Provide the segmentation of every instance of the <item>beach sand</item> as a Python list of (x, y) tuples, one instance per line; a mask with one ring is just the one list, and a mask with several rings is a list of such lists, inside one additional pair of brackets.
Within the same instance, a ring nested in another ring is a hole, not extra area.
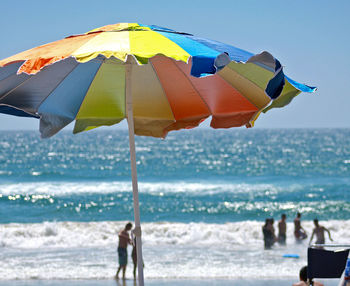
[[(240, 286), (279, 286), (288, 285), (290, 286), (298, 280), (284, 279), (234, 279), (164, 279), (147, 279), (144, 285), (151, 286), (222, 286), (227, 286), (231, 285)], [(63, 285), (68, 286), (136, 286), (137, 284), (131, 279), (123, 282), (122, 280), (116, 281), (112, 279), (108, 279), (104, 280), (6, 280), (0, 281), (0, 286), (59, 286)], [(339, 279), (327, 279), (325, 280), (320, 280), (327, 286), (334, 286), (338, 285)]]

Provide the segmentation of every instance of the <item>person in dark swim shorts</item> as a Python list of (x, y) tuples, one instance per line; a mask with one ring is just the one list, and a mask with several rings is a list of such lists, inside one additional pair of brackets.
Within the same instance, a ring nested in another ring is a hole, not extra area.
[(306, 231), (302, 228), (301, 223), (301, 212), (300, 214), (298, 211), (297, 216), (294, 220), (294, 235), (297, 242), (299, 242), (307, 238), (307, 236)]
[(264, 241), (264, 248), (267, 249), (271, 249), (273, 245), (276, 240), (274, 233), (273, 224), (273, 219), (269, 218), (268, 217), (265, 221), (265, 225), (262, 228), (263, 235)]
[(132, 228), (132, 223), (128, 222), (125, 227), (118, 235), (119, 238), (118, 251), (119, 267), (116, 274), (116, 279), (119, 279), (119, 274), (120, 270), (123, 270), (123, 280), (125, 280), (125, 275), (127, 263), (127, 248), (128, 244), (132, 244), (130, 239), (129, 232)]
[(282, 214), (281, 217), (281, 219), (278, 224), (278, 231), (279, 229), (278, 236), (278, 243), (281, 245), (286, 245), (286, 232), (287, 228), (286, 221), (286, 214)]
[(127, 250), (126, 248), (118, 247), (118, 255), (119, 265), (122, 266), (122, 267), (127, 265)]

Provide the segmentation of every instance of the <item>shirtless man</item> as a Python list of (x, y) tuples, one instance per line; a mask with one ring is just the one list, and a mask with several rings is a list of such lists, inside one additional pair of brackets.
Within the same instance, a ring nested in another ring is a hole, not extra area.
[(297, 241), (300, 241), (307, 238), (307, 236), (306, 231), (302, 228), (301, 223), (301, 219), (300, 221), (301, 215), (298, 211), (297, 216), (294, 220), (294, 227), (295, 225), (294, 231), (294, 235)]
[(278, 231), (279, 229), (278, 236), (278, 243), (282, 245), (286, 245), (286, 228), (287, 230), (286, 221), (286, 215), (284, 214), (282, 214), (281, 219), (278, 224)]
[(325, 238), (324, 233), (325, 231), (328, 232), (329, 239), (332, 241), (334, 240), (331, 237), (330, 231), (326, 228), (320, 225), (319, 226), (318, 219), (314, 219), (314, 223), (315, 227), (312, 234), (309, 244), (310, 245), (315, 234), (316, 236), (316, 244), (324, 244), (325, 242)]
[(123, 271), (123, 280), (125, 280), (125, 275), (127, 263), (127, 248), (128, 244), (132, 244), (129, 234), (129, 232), (132, 228), (132, 223), (128, 222), (130, 223), (127, 223), (124, 229), (118, 234), (119, 240), (118, 249), (119, 267), (116, 274), (116, 279), (119, 279), (119, 273), (122, 268)]
[[(293, 286), (306, 286), (310, 285), (307, 280), (307, 266), (303, 266), (305, 267), (302, 267), (299, 273), (299, 277), (300, 281), (296, 283), (293, 284)], [(313, 280), (311, 285), (316, 286), (323, 286), (325, 285), (320, 282), (314, 281)]]

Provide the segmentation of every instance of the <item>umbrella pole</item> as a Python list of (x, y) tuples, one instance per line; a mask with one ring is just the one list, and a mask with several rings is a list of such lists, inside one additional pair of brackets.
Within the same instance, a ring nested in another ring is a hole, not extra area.
[(141, 229), (138, 190), (137, 174), (136, 163), (135, 140), (134, 132), (133, 111), (132, 104), (131, 81), (131, 74), (132, 64), (127, 59), (126, 68), (126, 100), (127, 114), (129, 137), (129, 143), (131, 164), (133, 196), (134, 212), (135, 226), (134, 233), (136, 237), (136, 246), (137, 260), (138, 276), (139, 286), (144, 286), (143, 263), (142, 252)]

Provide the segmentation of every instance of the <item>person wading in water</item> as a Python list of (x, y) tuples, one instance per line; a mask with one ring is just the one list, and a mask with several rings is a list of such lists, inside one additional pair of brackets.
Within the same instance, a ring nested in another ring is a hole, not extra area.
[(128, 222), (130, 223), (127, 223), (124, 229), (118, 234), (119, 240), (118, 249), (119, 267), (116, 274), (115, 278), (119, 280), (119, 274), (120, 270), (123, 270), (123, 275), (122, 277), (124, 281), (125, 279), (125, 275), (127, 263), (127, 248), (128, 244), (132, 244), (129, 234), (129, 232), (132, 228), (132, 223)]

